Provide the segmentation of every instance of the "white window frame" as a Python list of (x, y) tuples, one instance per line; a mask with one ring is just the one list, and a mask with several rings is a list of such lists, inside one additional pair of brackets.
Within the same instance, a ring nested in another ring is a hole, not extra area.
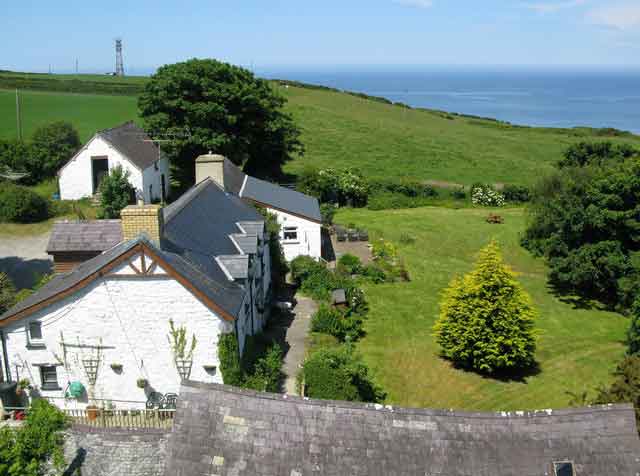
[[(54, 364), (49, 365), (44, 365), (40, 366), (40, 371), (41, 389), (44, 391), (54, 391), (62, 389), (59, 384), (58, 366)], [(45, 375), (46, 369), (50, 370), (52, 369), (55, 374), (55, 382), (45, 382)]]
[[(283, 242), (286, 243), (299, 243), (299, 228), (296, 226), (284, 226), (283, 229)], [(287, 238), (287, 233), (295, 233), (295, 238)]]
[[(45, 347), (43, 328), (42, 322), (37, 320), (33, 321), (29, 321), (26, 326), (27, 339), (29, 347)], [(31, 333), (31, 325), (38, 324), (40, 328), (40, 338), (34, 338)]]

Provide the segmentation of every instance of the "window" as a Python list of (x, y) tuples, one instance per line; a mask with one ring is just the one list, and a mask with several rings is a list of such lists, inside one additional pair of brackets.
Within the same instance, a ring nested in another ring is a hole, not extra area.
[(28, 342), (30, 346), (44, 346), (44, 343), (42, 330), (42, 326), (41, 322), (37, 321), (33, 321), (28, 324), (27, 330), (28, 332)]
[(554, 476), (575, 476), (574, 467), (572, 462), (566, 461), (561, 462), (553, 462), (554, 470)]
[(297, 241), (298, 239), (298, 231), (297, 227), (284, 227), (284, 233), (283, 233), (285, 242), (286, 241)]
[(42, 390), (61, 390), (58, 384), (57, 375), (57, 371), (56, 366), (40, 366), (41, 380), (42, 384), (41, 386)]

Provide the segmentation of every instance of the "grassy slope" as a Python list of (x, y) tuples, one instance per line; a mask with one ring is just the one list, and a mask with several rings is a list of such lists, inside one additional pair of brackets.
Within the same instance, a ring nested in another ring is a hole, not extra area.
[[(23, 133), (25, 138), (30, 137), (36, 128), (56, 120), (63, 120), (70, 121), (78, 130), (83, 142), (87, 140), (98, 130), (110, 127), (129, 120), (137, 118), (137, 98), (128, 96), (116, 96), (20, 91), (23, 125)], [(16, 138), (15, 91), (0, 90), (0, 138)]]
[[(413, 282), (403, 284), (367, 285), (365, 289), (371, 306), (367, 329), (368, 335), (357, 346), (389, 394), (388, 402), (404, 406), (475, 409), (480, 410), (554, 408), (567, 406), (570, 398), (565, 391), (579, 392), (609, 381), (610, 373), (624, 353), (623, 341), (629, 320), (617, 314), (594, 309), (578, 309), (554, 296), (548, 289), (544, 262), (531, 256), (519, 246), (518, 240), (525, 221), (523, 209), (499, 210), (505, 218), (505, 225), (489, 225), (483, 221), (489, 212), (485, 209), (466, 209), (422, 208), (422, 209), (375, 212), (364, 210), (340, 210), (336, 221), (346, 224), (352, 222), (369, 228), (374, 236), (383, 236), (399, 244), (400, 235), (407, 232), (417, 238), (414, 245), (399, 245), (400, 254), (406, 260)], [(502, 246), (506, 262), (519, 274), (519, 279), (531, 295), (539, 312), (538, 326), (541, 331), (537, 355), (542, 371), (524, 382), (501, 382), (455, 369), (447, 362), (438, 357), (438, 349), (431, 335), (431, 328), (437, 317), (440, 294), (454, 276), (470, 271), (476, 252), (494, 236)]]
[[(287, 165), (286, 171), (294, 174), (307, 166), (325, 167), (348, 166), (358, 167), (368, 175), (381, 177), (394, 176), (407, 176), (422, 179), (432, 179), (467, 184), (477, 181), (531, 184), (542, 173), (548, 172), (566, 147), (579, 139), (574, 131), (533, 128), (506, 128), (497, 123), (461, 117), (449, 119), (438, 113), (420, 110), (408, 110), (338, 93), (280, 86), (280, 90), (289, 100), (289, 108), (303, 129), (303, 138), (307, 151), (306, 156)], [(640, 145), (640, 136), (627, 139)]]
[[(275, 86), (289, 101), (287, 107), (302, 129), (306, 155), (286, 165), (286, 171), (295, 174), (307, 166), (325, 167), (348, 166), (359, 167), (366, 175), (381, 177), (395, 176), (469, 184), (476, 181), (530, 184), (541, 174), (551, 170), (551, 165), (571, 142), (596, 136), (581, 136), (575, 131), (534, 128), (506, 128), (497, 122), (450, 116), (430, 111), (405, 109), (340, 93), (292, 87)], [(129, 96), (97, 95), (22, 91), (24, 137), (29, 137), (36, 127), (56, 119), (64, 119), (73, 122), (80, 132), (82, 140), (86, 140), (96, 131), (137, 117), (136, 98)], [(15, 91), (0, 90), (0, 138), (15, 137)], [(79, 78), (88, 81), (142, 84), (147, 78), (138, 77), (118, 78), (96, 75), (54, 75), (57, 80)], [(622, 139), (640, 144), (640, 137)]]

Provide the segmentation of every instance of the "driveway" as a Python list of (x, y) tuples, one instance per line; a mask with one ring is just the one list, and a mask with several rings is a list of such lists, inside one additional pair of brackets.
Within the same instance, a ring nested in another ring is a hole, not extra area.
[(10, 277), (17, 289), (30, 288), (39, 281), (40, 277), (51, 272), (53, 264), (50, 257), (46, 252), (46, 248), (49, 237), (49, 233), (45, 233), (41, 235), (12, 237), (0, 235), (0, 272), (4, 272)]

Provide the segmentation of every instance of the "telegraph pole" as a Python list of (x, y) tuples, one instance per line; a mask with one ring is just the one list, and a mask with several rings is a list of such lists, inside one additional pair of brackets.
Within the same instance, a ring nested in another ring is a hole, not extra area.
[(21, 114), (20, 107), (19, 92), (17, 88), (16, 89), (16, 114), (18, 141), (22, 142), (22, 133)]

